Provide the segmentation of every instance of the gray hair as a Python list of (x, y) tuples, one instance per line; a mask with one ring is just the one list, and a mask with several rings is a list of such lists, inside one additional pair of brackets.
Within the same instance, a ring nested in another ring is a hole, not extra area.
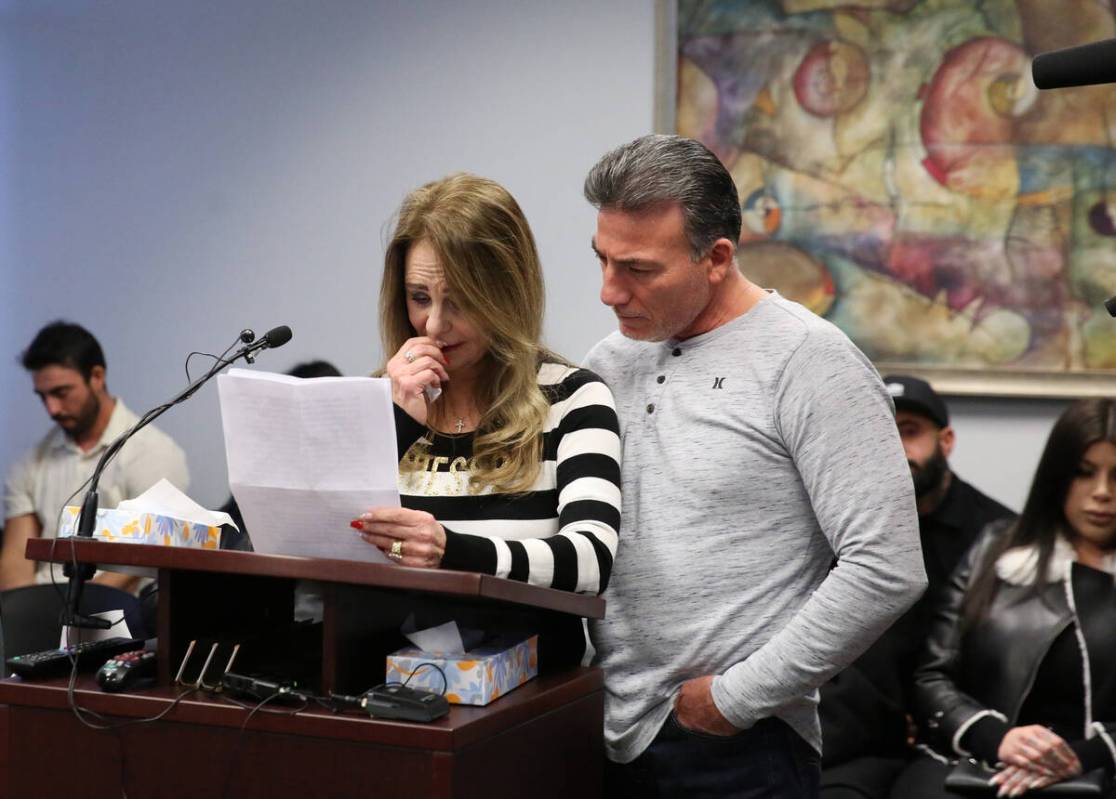
[(605, 155), (590, 171), (584, 183), (584, 196), (595, 208), (637, 212), (664, 205), (678, 204), (683, 212), (685, 232), (695, 261), (703, 257), (718, 239), (727, 238), (735, 244), (739, 241), (742, 221), (737, 189), (728, 171), (715, 155), (699, 141), (674, 135), (650, 134), (616, 148)]

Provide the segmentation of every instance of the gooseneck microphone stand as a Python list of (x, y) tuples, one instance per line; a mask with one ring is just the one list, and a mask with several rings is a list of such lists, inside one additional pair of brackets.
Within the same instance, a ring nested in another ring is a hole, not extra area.
[[(247, 344), (230, 357), (220, 357), (206, 373), (191, 383), (181, 392), (170, 400), (145, 413), (131, 428), (120, 435), (108, 446), (100, 458), (90, 479), (89, 486), (82, 503), (76, 533), (76, 537), (91, 538), (94, 531), (99, 500), (98, 493), (99, 480), (105, 468), (131, 437), (175, 405), (185, 401), (220, 371), (241, 358), (251, 364), (260, 350), (282, 346), (292, 338), (289, 326), (279, 326), (269, 331), (257, 341), (252, 330), (242, 331), (239, 339)], [(80, 614), (80, 601), (85, 582), (93, 576), (97, 567), (90, 563), (77, 564), (76, 560), (64, 564), (63, 573), (69, 580), (67, 592), (67, 606), (63, 613), (63, 623), (70, 626), (108, 630), (112, 624), (105, 619)]]

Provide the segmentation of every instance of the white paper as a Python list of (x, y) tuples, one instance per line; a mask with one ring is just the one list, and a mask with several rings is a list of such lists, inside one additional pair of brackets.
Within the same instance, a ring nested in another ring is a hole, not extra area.
[(117, 509), (143, 513), (149, 513), (172, 517), (197, 525), (217, 527), (227, 524), (239, 530), (230, 516), (222, 512), (208, 510), (196, 503), (163, 477), (157, 483), (137, 497), (120, 502)]
[(365, 542), (349, 523), (372, 506), (399, 506), (397, 453), (390, 381), (382, 378), (336, 377), (302, 379), (277, 374), (236, 369), (218, 377), (218, 390), (223, 424), (230, 486), (242, 513), (256, 552), (391, 563), (378, 548)]
[(86, 642), (101, 640), (117, 637), (133, 638), (126, 622), (123, 609), (117, 609), (90, 614), (94, 617), (106, 619), (112, 626), (107, 629), (76, 627), (65, 625), (62, 628), (59, 648), (64, 648)]

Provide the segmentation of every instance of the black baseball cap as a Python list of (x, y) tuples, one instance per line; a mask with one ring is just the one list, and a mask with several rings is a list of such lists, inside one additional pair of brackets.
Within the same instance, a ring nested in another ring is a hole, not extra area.
[(905, 410), (921, 414), (942, 428), (949, 426), (949, 415), (945, 403), (927, 382), (916, 377), (904, 375), (892, 375), (882, 378), (887, 390), (893, 399), (897, 411)]

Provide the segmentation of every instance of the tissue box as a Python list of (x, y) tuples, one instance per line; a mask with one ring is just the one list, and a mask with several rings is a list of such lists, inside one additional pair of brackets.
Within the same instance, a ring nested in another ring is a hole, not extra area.
[(443, 686), (442, 674), (429, 666), (418, 668), (420, 664), (430, 663), (439, 667), (445, 675), (445, 696), (451, 704), (485, 705), (523, 684), (537, 675), (537, 634), (525, 639), (520, 636), (491, 639), (461, 655), (450, 655), (426, 652), (411, 646), (387, 656), (386, 682), (407, 682), (408, 686), (441, 693)]
[[(159, 514), (113, 509), (98, 509), (93, 535), (94, 539), (104, 541), (171, 546), (215, 550), (219, 548), (220, 528), (200, 524)], [(67, 506), (62, 511), (58, 532), (59, 537), (75, 535), (80, 510), (79, 506)]]

